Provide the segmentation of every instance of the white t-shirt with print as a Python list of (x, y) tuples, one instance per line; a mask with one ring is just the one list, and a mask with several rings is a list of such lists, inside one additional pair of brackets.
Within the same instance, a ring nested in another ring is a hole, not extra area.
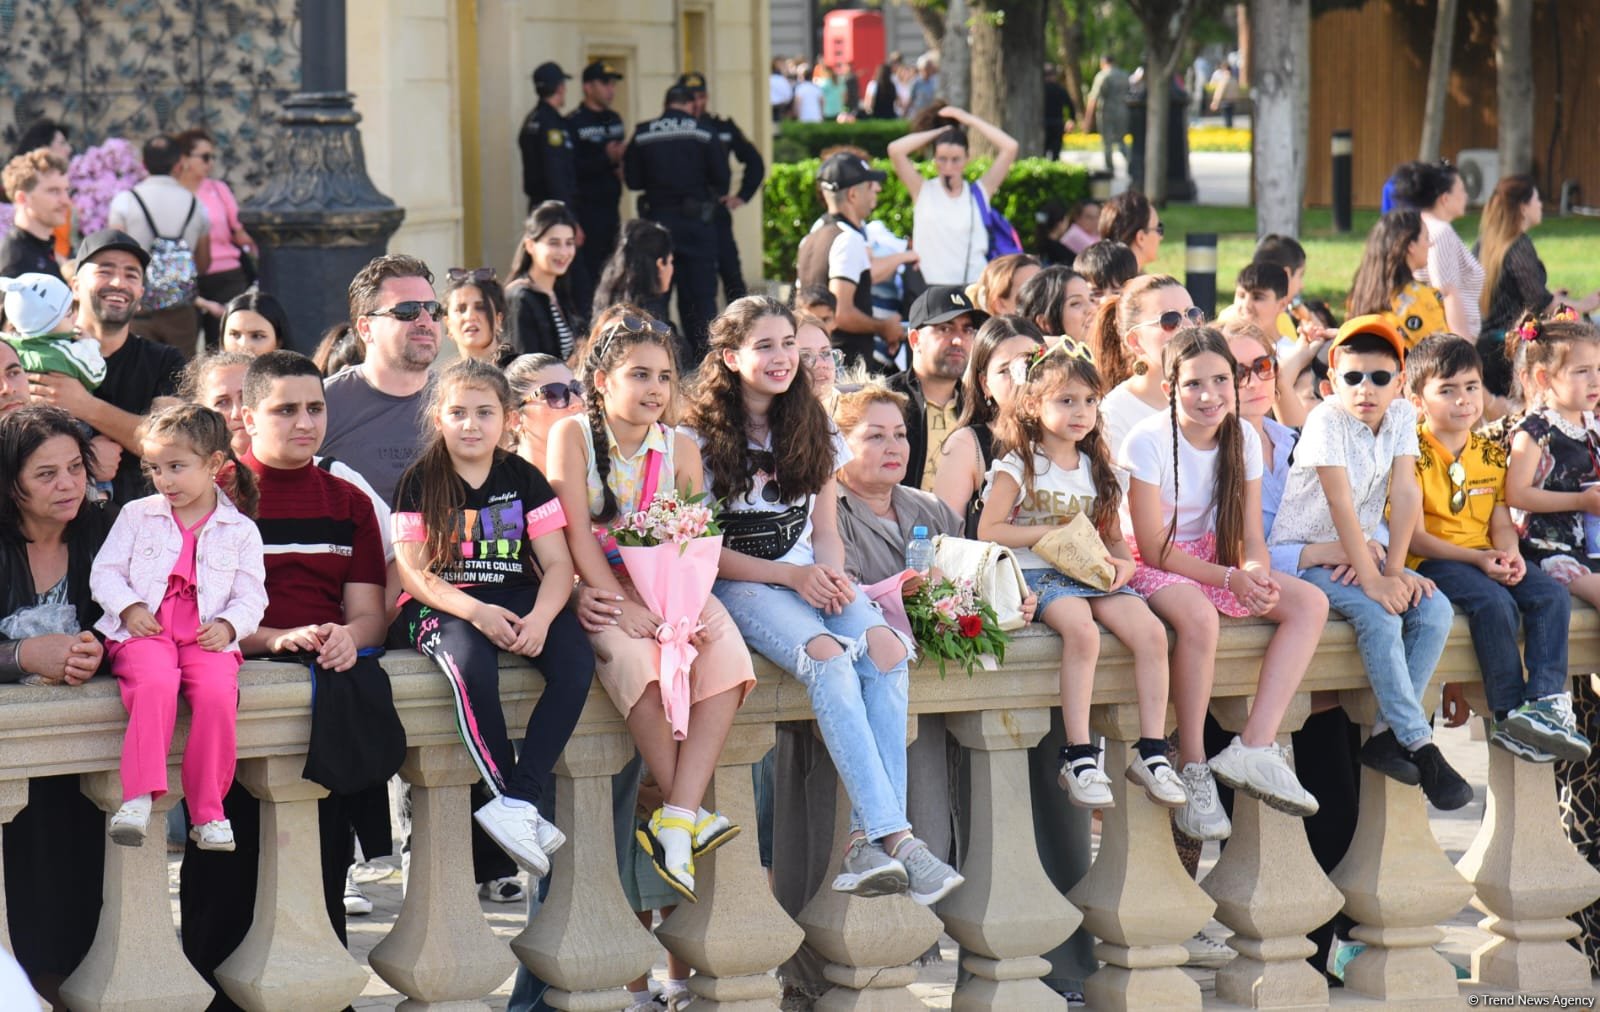
[(1344, 467), (1363, 536), (1372, 540), (1383, 520), (1395, 458), (1420, 455), (1415, 408), (1405, 399), (1397, 396), (1387, 409), (1377, 432), (1350, 414), (1335, 400), (1322, 401), (1309, 414), (1294, 452), (1294, 458), (1270, 538), (1271, 545), (1335, 543), (1340, 539), (1316, 467)]
[(1101, 401), (1100, 412), (1109, 449), (1114, 459), (1119, 453), (1123, 443), (1136, 424), (1148, 418), (1161, 413), (1161, 409), (1152, 407), (1135, 394), (1123, 383), (1111, 390)]
[[(1158, 413), (1134, 426), (1117, 455), (1117, 463), (1128, 470), (1131, 477), (1161, 489), (1163, 508), (1163, 527), (1177, 517), (1176, 541), (1194, 542), (1215, 530), (1216, 485), (1221, 446), (1205, 450), (1195, 448), (1179, 431), (1176, 442), (1177, 458), (1174, 462), (1174, 433), (1170, 414)], [(1262, 475), (1262, 450), (1259, 437), (1250, 425), (1241, 425), (1246, 480), (1259, 480)], [(1175, 472), (1177, 477), (1176, 503), (1173, 486)]]
[[(768, 502), (762, 494), (776, 480), (776, 476), (758, 468), (753, 477), (752, 488), (740, 498), (730, 498), (722, 505), (725, 511), (753, 511), (779, 513), (799, 504), (801, 500)], [(816, 561), (812, 541), (813, 527), (812, 516), (816, 500), (815, 494), (804, 497), (806, 512), (805, 524), (798, 539), (789, 552), (774, 561), (799, 566), (811, 565)], [(840, 433), (835, 431), (831, 438), (834, 460), (831, 473), (835, 473), (854, 457)], [(703, 453), (707, 440), (692, 428), (685, 426), (680, 430), (695, 442)], [(762, 445), (752, 441), (748, 444), (752, 450), (771, 452), (770, 433), (767, 442)]]
[[(1080, 453), (1078, 467), (1069, 470), (1056, 466), (1043, 452), (1034, 455), (1034, 477), (1031, 487), (1024, 484), (1023, 459), (1020, 453), (1014, 452), (994, 462), (986, 478), (984, 495), (986, 502), (992, 493), (995, 475), (1002, 472), (1016, 481), (1019, 491), (1011, 505), (1009, 522), (1023, 527), (1064, 525), (1081, 512), (1092, 512), (1097, 498), (1097, 491), (1087, 457)], [(1012, 549), (1021, 567), (1027, 570), (1054, 568), (1029, 548)]]

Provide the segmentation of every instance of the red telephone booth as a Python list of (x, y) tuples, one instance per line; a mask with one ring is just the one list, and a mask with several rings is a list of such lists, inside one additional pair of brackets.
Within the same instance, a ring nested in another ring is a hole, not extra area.
[(843, 63), (850, 63), (863, 87), (872, 79), (886, 55), (886, 37), (882, 14), (876, 11), (858, 10), (834, 10), (824, 16), (822, 61), (836, 70)]

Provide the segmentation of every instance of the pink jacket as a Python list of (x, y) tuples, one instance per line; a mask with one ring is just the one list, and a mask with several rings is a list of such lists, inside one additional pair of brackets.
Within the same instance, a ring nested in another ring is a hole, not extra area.
[[(132, 604), (142, 604), (154, 613), (165, 596), (168, 580), (182, 548), (182, 535), (163, 495), (152, 495), (124, 505), (94, 561), (90, 578), (91, 593), (105, 611), (95, 628), (114, 642), (131, 638), (119, 616)], [(196, 549), (197, 604), (202, 624), (218, 619), (228, 620), (239, 638), (250, 636), (259, 626), (267, 604), (263, 543), (255, 522), (241, 513), (219, 488), (216, 509), (198, 534)]]

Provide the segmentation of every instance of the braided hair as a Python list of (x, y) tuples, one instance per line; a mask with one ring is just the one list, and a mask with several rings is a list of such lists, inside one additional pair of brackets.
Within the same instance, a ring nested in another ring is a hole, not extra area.
[(1187, 327), (1179, 331), (1163, 351), (1163, 372), (1171, 390), (1169, 405), (1173, 446), (1173, 513), (1159, 557), (1164, 562), (1174, 540), (1178, 523), (1176, 506), (1179, 496), (1179, 426), (1177, 406), (1179, 399), (1179, 375), (1183, 363), (1206, 353), (1217, 354), (1225, 360), (1233, 378), (1234, 409), (1225, 414), (1216, 432), (1219, 461), (1213, 492), (1216, 522), (1217, 563), (1224, 566), (1237, 566), (1242, 559), (1245, 527), (1245, 468), (1242, 425), (1238, 416), (1238, 366), (1222, 333), (1214, 327)]
[(185, 439), (202, 459), (209, 459), (215, 454), (221, 454), (225, 461), (215, 480), (223, 492), (241, 513), (254, 518), (259, 504), (259, 494), (255, 474), (242, 464), (232, 448), (231, 439), (224, 416), (208, 407), (192, 403), (182, 403), (159, 410), (146, 417), (137, 430), (136, 439), (141, 443), (147, 440), (166, 442)]
[[(609, 481), (611, 446), (604, 398), (595, 379), (597, 373), (609, 373), (622, 363), (633, 348), (643, 345), (654, 345), (665, 350), (674, 376), (673, 391), (677, 389), (678, 366), (671, 332), (641, 309), (629, 304), (619, 304), (608, 309), (598, 317), (581, 355), (579, 372), (585, 387), (585, 405), (591, 437), (591, 451), (603, 497), (600, 511), (590, 518), (595, 523), (609, 523), (617, 517), (620, 507)], [(665, 414), (670, 418), (674, 406), (669, 402)]]

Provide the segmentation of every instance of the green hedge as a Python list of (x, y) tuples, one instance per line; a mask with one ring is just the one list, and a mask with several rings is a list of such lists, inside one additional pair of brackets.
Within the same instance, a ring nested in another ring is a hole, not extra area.
[(806, 123), (790, 120), (782, 122), (774, 138), (774, 162), (793, 162), (820, 157), (823, 151), (838, 146), (857, 146), (874, 158), (887, 157), (887, 147), (890, 142), (909, 132), (909, 124), (903, 120), (862, 119), (848, 123), (830, 122)]
[[(771, 166), (764, 185), (763, 277), (785, 283), (794, 281), (796, 253), (800, 242), (824, 210), (814, 181), (820, 163), (818, 159)], [(993, 202), (1016, 228), (1026, 247), (1032, 244), (1036, 211), (1052, 198), (1068, 204), (1088, 196), (1087, 170), (1081, 166), (1035, 158), (1017, 161)], [(876, 159), (873, 166), (889, 173), (873, 217), (884, 222), (891, 231), (903, 238), (911, 233), (912, 209), (908, 194), (886, 159)], [(967, 178), (977, 180), (989, 166), (988, 159), (975, 159), (968, 165)], [(930, 161), (919, 166), (924, 176), (932, 178), (935, 169)]]

